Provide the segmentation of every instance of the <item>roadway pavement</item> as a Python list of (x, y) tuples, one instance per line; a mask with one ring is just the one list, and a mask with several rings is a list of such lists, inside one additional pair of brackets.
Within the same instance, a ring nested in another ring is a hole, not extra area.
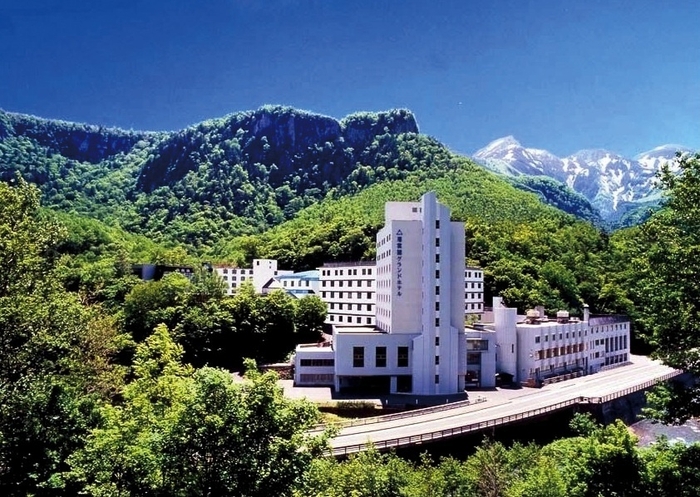
[(572, 401), (580, 397), (603, 397), (634, 388), (672, 373), (673, 369), (641, 356), (632, 356), (631, 364), (599, 373), (548, 385), (540, 389), (519, 389), (513, 390), (481, 391), (477, 393), (486, 397), (488, 401), (464, 406), (459, 405), (454, 408), (425, 414), (418, 414), (410, 417), (342, 428), (337, 436), (329, 442), (334, 452), (353, 451), (369, 442), (379, 445), (384, 443), (397, 444), (391, 442), (402, 438), (419, 436), (462, 427), (476, 423), (486, 422), (509, 416), (513, 416), (537, 409), (545, 409), (560, 403)]

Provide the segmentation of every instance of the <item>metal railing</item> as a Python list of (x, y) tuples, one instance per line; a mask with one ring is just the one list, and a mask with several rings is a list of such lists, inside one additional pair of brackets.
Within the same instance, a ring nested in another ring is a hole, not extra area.
[(320, 424), (313, 427), (311, 431), (324, 431), (327, 427), (342, 428), (364, 425), (407, 418), (464, 407), (484, 402), (488, 399), (480, 395), (474, 400), (470, 399), (432, 406), (424, 408), (415, 409), (389, 414), (363, 418), (354, 419), (340, 422)]
[(645, 390), (654, 386), (657, 384), (668, 380), (683, 373), (681, 370), (674, 370), (655, 379), (646, 381), (646, 382), (603, 396), (586, 398), (585, 402), (590, 403), (603, 404), (615, 399), (640, 391)]
[[(432, 431), (408, 437), (402, 437), (381, 441), (363, 443), (333, 448), (331, 452), (335, 456), (341, 456), (359, 452), (367, 448), (368, 443), (381, 450), (406, 445), (412, 445), (478, 431), (545, 414), (579, 404), (586, 403), (602, 404), (635, 392), (647, 389), (657, 384), (668, 380), (684, 372), (680, 370), (674, 370), (659, 377), (614, 393), (599, 397), (587, 397), (581, 396), (547, 406), (493, 419), (444, 430)], [(376, 423), (389, 418), (382, 416)], [(447, 406), (434, 406), (438, 408)]]
[[(569, 407), (580, 403), (584, 397), (572, 399), (547, 406), (489, 420), (469, 424), (459, 427), (443, 430), (434, 431), (412, 436), (396, 438), (383, 441), (371, 442), (373, 446), (380, 450), (405, 445), (412, 445), (434, 440), (451, 437), (462, 434), (479, 431), (485, 429), (505, 424), (518, 420), (526, 419)], [(359, 452), (367, 448), (367, 443), (363, 443), (334, 448), (332, 450), (333, 456), (339, 456)]]

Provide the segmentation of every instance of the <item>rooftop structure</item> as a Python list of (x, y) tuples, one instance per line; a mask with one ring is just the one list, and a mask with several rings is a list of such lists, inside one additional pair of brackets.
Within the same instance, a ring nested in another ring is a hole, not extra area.
[(528, 310), (525, 316), (518, 316), (516, 308), (507, 308), (497, 296), (493, 302), (493, 322), (483, 324), (484, 328), (495, 332), (497, 343), (497, 371), (511, 375), (515, 381), (534, 386), (555, 378), (595, 373), (606, 368), (628, 363), (630, 327), (629, 319), (621, 316), (590, 317), (586, 306), (582, 319), (570, 316), (568, 311), (558, 311), (554, 317), (547, 317), (542, 308)]

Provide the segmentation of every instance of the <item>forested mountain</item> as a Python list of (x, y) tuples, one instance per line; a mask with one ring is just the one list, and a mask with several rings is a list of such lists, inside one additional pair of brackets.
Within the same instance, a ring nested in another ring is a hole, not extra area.
[[(455, 154), (431, 137), (419, 134), (415, 118), (408, 110), (354, 114), (340, 120), (282, 107), (267, 107), (207, 121), (177, 132), (145, 133), (106, 129), (3, 113), (0, 147), (0, 178), (11, 181), (19, 173), (42, 189), (44, 206), (95, 218), (160, 243), (184, 245), (192, 255), (243, 264), (255, 257), (274, 257), (288, 269), (314, 268), (328, 260), (348, 260), (374, 257), (374, 236), (382, 221), (384, 201), (417, 199), (428, 190), (435, 190), (457, 218), (466, 222), (469, 258), (486, 269), (487, 297), (501, 293), (511, 305), (523, 307), (544, 303), (549, 310), (568, 308), (577, 313), (583, 300), (599, 310), (618, 310), (617, 292), (603, 292), (607, 285), (602, 268), (605, 240), (596, 228), (543, 204), (541, 200), (595, 222), (599, 220), (584, 198), (543, 178), (512, 183)], [(80, 230), (83, 247), (111, 238), (107, 229), (76, 216), (67, 220)], [(170, 261), (187, 259), (187, 252), (159, 247), (137, 251), (139, 257)], [(93, 273), (72, 275), (76, 286), (95, 287)]]
[(42, 189), (44, 205), (90, 215), (160, 240), (177, 240), (192, 246), (206, 245), (223, 235), (258, 232), (292, 217), (297, 211), (330, 194), (351, 193), (370, 183), (387, 178), (396, 178), (429, 162), (431, 157), (417, 158), (420, 152), (410, 143), (415, 140), (431, 141), (419, 135), (413, 114), (405, 110), (354, 114), (340, 120), (283, 107), (264, 107), (255, 111), (239, 113), (203, 122), (178, 132), (146, 133), (109, 129), (0, 112), (0, 180), (11, 181), (17, 172)]
[[(377, 182), (405, 178), (414, 170), (439, 176), (454, 167), (455, 157), (435, 139), (419, 134), (415, 117), (407, 110), (353, 114), (341, 120), (284, 107), (265, 106), (255, 111), (237, 113), (203, 122), (176, 132), (137, 132), (50, 120), (0, 111), (0, 180), (11, 181), (17, 173), (41, 188), (44, 206), (86, 215), (163, 242), (175, 242), (199, 249), (226, 237), (259, 233), (292, 218), (302, 209), (326, 197), (339, 198)], [(516, 187), (538, 194), (543, 201), (595, 223), (600, 219), (584, 198), (551, 181), (515, 179)], [(475, 190), (463, 193), (478, 196), (485, 192)]]
[(535, 195), (523, 192), (464, 158), (451, 156), (444, 169), (426, 169), (412, 172), (405, 179), (377, 183), (354, 195), (327, 199), (303, 210), (295, 218), (259, 235), (223, 239), (212, 248), (212, 257), (241, 262), (257, 257), (277, 258), (283, 267), (302, 269), (316, 267), (326, 261), (337, 260), (372, 259), (375, 254), (374, 236), (383, 223), (384, 203), (389, 200), (405, 201), (417, 199), (425, 191), (435, 191), (439, 199), (451, 208), (453, 218), (465, 222), (468, 259), (485, 268), (486, 298), (496, 295), (503, 295), (510, 304), (525, 309), (539, 303), (551, 310), (566, 308), (576, 313), (580, 312), (581, 302), (586, 302), (599, 311), (618, 311), (620, 303), (609, 287), (604, 267), (606, 244), (605, 236), (592, 225), (544, 204)]

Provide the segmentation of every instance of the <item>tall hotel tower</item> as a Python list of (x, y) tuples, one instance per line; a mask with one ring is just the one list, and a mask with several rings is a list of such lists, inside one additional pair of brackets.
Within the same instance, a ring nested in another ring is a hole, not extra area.
[(438, 202), (434, 192), (429, 192), (422, 197), (420, 202), (390, 202), (385, 205), (385, 226), (377, 233), (376, 288), (376, 326), (378, 331), (393, 335), (411, 335), (412, 393), (422, 395), (447, 394), (463, 391), (466, 368), (466, 347), (464, 331), (465, 307), (465, 246), (464, 223), (451, 221), (449, 209)]

